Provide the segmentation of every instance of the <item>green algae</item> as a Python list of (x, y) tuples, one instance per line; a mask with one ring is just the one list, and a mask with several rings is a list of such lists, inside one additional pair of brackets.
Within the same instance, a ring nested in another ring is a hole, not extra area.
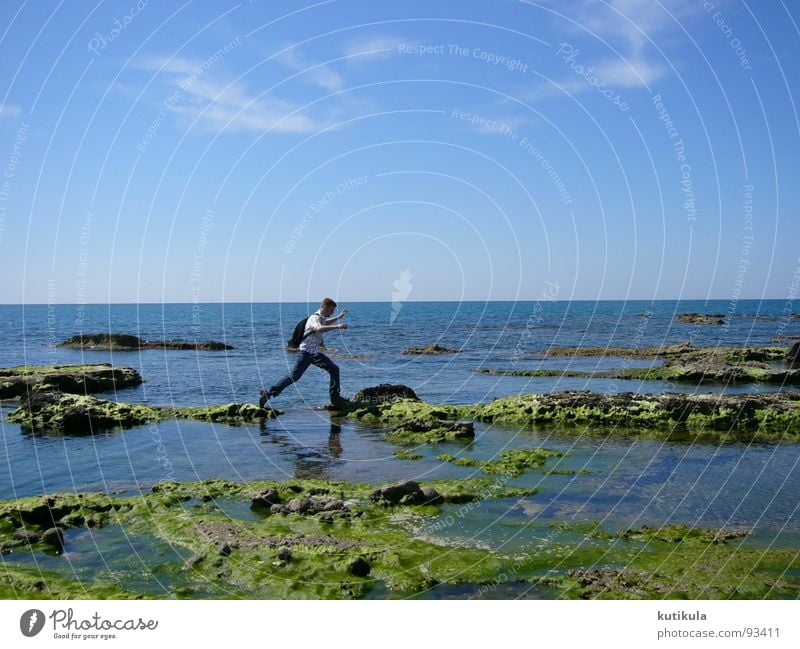
[(450, 454), (440, 454), (435, 458), (441, 462), (450, 462), (456, 466), (473, 467), (479, 467), (484, 473), (512, 477), (516, 477), (531, 469), (543, 467), (547, 461), (554, 457), (563, 457), (565, 453), (542, 448), (533, 448), (529, 449), (507, 449), (502, 451), (498, 459), (492, 460), (480, 460), (464, 456), (457, 458)]
[(145, 599), (143, 594), (131, 592), (114, 583), (86, 582), (78, 581), (50, 571), (45, 571), (0, 560), (0, 599), (43, 599), (66, 600), (86, 599), (99, 600), (126, 599)]
[(753, 347), (696, 347), (689, 343), (654, 347), (637, 347), (633, 348), (615, 347), (551, 347), (542, 352), (549, 356), (606, 357), (633, 358), (642, 359), (657, 358), (676, 360), (695, 361), (713, 359), (720, 359), (730, 362), (760, 361), (764, 362), (785, 361), (788, 348), (779, 346)]
[(767, 393), (756, 395), (640, 395), (630, 393), (603, 395), (587, 392), (565, 392), (545, 395), (539, 394), (524, 395), (498, 399), (484, 406), (474, 407), (470, 412), (475, 418), (485, 422), (529, 428), (552, 427), (568, 430), (574, 428), (612, 430), (622, 434), (635, 434), (658, 438), (671, 438), (678, 431), (697, 441), (708, 440), (782, 442), (796, 442), (800, 437), (800, 396), (788, 393)]
[(792, 392), (781, 392), (750, 394), (637, 394), (631, 393), (603, 394), (586, 391), (567, 391), (547, 394), (526, 394), (496, 399), (490, 403), (475, 405), (438, 405), (409, 400), (354, 408), (341, 414), (373, 426), (394, 426), (387, 436), (388, 441), (404, 446), (441, 441), (464, 441), (446, 437), (447, 429), (432, 431), (433, 439), (404, 428), (406, 422), (446, 422), (455, 431), (457, 422), (471, 419), (487, 423), (519, 428), (576, 431), (581, 434), (633, 436), (699, 442), (759, 442), (768, 443), (800, 441), (800, 395)]
[[(421, 590), (433, 584), (488, 579), (501, 560), (485, 550), (470, 548), (443, 548), (414, 538), (394, 520), (395, 512), (424, 517), (439, 508), (435, 506), (390, 506), (375, 504), (369, 497), (375, 487), (368, 485), (295, 480), (280, 483), (266, 482), (243, 485), (218, 480), (199, 483), (162, 483), (140, 497), (124, 498), (94, 494), (64, 494), (47, 498), (35, 497), (0, 503), (0, 520), (38, 531), (54, 524), (67, 527), (68, 516), (80, 515), (85, 521), (101, 515), (106, 524), (118, 524), (130, 533), (148, 534), (195, 554), (183, 569), (199, 582), (211, 580), (221, 581), (233, 596), (282, 598), (287, 597), (339, 598), (363, 597), (378, 580), (392, 591)], [(268, 488), (276, 490), (282, 500), (326, 494), (341, 498), (348, 503), (349, 516), (328, 521), (299, 513), (271, 514), (266, 510), (258, 520), (234, 520), (214, 505), (215, 498), (249, 499), (251, 492)], [(475, 480), (454, 486), (444, 481), (435, 484), (442, 489), (446, 502), (462, 502), (517, 493), (531, 493)], [(15, 545), (14, 552), (36, 551), (40, 548)], [(2, 538), (10, 541), (7, 523)]]
[[(572, 569), (557, 577), (543, 577), (539, 583), (556, 588), (559, 597), (589, 599), (730, 599), (797, 598), (800, 594), (800, 583), (796, 576), (800, 563), (800, 553), (792, 550), (765, 550), (746, 547), (739, 541), (744, 533), (735, 531), (694, 529), (681, 525), (623, 531), (612, 541), (603, 561), (588, 568)], [(596, 537), (596, 532), (589, 532), (587, 536)]]
[(648, 368), (626, 368), (609, 370), (589, 371), (547, 369), (515, 370), (488, 368), (477, 368), (476, 372), (490, 375), (524, 377), (548, 377), (633, 380), (686, 382), (696, 384), (711, 384), (768, 383), (786, 385), (800, 384), (800, 370), (792, 369), (772, 369), (759, 367), (739, 366), (700, 368), (692, 366), (672, 365)]
[(412, 419), (429, 420), (457, 420), (462, 409), (458, 406), (450, 405), (436, 405), (412, 399), (400, 399), (389, 402), (366, 404), (355, 402), (344, 412), (348, 417), (367, 425), (388, 425), (401, 423)]
[[(493, 479), (446, 480), (426, 482), (443, 496), (446, 504), (417, 506), (377, 504), (369, 499), (375, 485), (308, 480), (268, 481), (244, 484), (221, 480), (157, 484), (151, 492), (128, 498), (98, 494), (65, 494), (0, 502), (0, 541), (6, 542), (20, 526), (35, 532), (55, 523), (68, 528), (67, 517), (79, 515), (86, 521), (99, 516), (100, 525), (118, 524), (125, 533), (151, 535), (193, 557), (165, 568), (165, 575), (175, 574), (172, 591), (159, 596), (190, 596), (205, 593), (210, 583), (225, 597), (270, 598), (361, 598), (373, 590), (407, 596), (440, 585), (476, 584), (487, 590), (504, 578), (539, 585), (558, 598), (725, 598), (798, 597), (798, 552), (744, 548), (739, 531), (701, 530), (677, 525), (634, 529), (612, 535), (599, 525), (552, 525), (553, 541), (535, 551), (510, 554), (443, 541), (448, 519), (468, 514), (471, 504), (454, 509), (448, 504), (475, 503), (488, 499), (531, 497), (536, 490), (508, 486), (506, 475)], [(16, 561), (4, 563), (5, 579), (0, 580), (0, 597), (117, 598), (146, 596), (132, 584), (125, 587), (99, 579), (79, 581), (21, 564), (22, 557), (41, 551), (36, 547), (15, 547)], [(256, 512), (256, 516), (238, 520), (216, 505), (216, 500), (247, 502), (254, 492), (270, 489), (282, 500), (325, 494), (343, 499), (349, 515), (329, 521), (299, 513)]]
[(261, 408), (249, 403), (238, 404), (234, 403), (201, 407), (165, 407), (109, 401), (86, 395), (65, 394), (60, 392), (38, 391), (28, 395), (20, 406), (8, 414), (9, 421), (18, 423), (25, 429), (44, 432), (87, 433), (97, 430), (133, 427), (172, 418), (187, 419), (237, 425), (277, 416), (279, 411)]
[(408, 460), (419, 460), (423, 458), (423, 454), (415, 453), (411, 450), (407, 449), (400, 449), (393, 452), (393, 456), (399, 459)]

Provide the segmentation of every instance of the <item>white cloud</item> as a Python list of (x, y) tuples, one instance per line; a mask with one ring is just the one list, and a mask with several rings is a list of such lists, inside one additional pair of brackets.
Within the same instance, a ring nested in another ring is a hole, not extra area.
[(15, 105), (9, 104), (0, 104), (0, 118), (15, 118), (21, 115), (22, 111), (21, 107)]
[(137, 62), (139, 69), (160, 71), (175, 88), (175, 92), (163, 102), (163, 106), (171, 112), (196, 122), (200, 130), (207, 132), (264, 132), (305, 133), (318, 131), (328, 125), (298, 111), (298, 106), (269, 94), (258, 96), (251, 94), (246, 85), (239, 81), (228, 83), (223, 81), (201, 62), (192, 59), (176, 57), (166, 58), (151, 57)]
[[(561, 19), (558, 24), (561, 29), (567, 29), (572, 37), (586, 39), (588, 30), (600, 38), (609, 52), (607, 56), (599, 61), (581, 57), (577, 62), (585, 69), (592, 67), (599, 81), (609, 87), (624, 88), (645, 87), (666, 75), (670, 66), (653, 58), (651, 39), (655, 41), (656, 36), (677, 28), (676, 22), (698, 13), (698, 3), (691, 0), (584, 0), (575, 6), (575, 10), (571, 16), (579, 27), (564, 27), (569, 24)], [(594, 88), (582, 79), (572, 79), (566, 77), (556, 85), (572, 93), (588, 92)], [(542, 98), (556, 94), (551, 87), (543, 86), (530, 94), (529, 100), (538, 93)]]
[(296, 72), (300, 72), (305, 80), (311, 83), (331, 92), (335, 92), (341, 90), (344, 86), (344, 80), (339, 73), (334, 70), (328, 65), (313, 64), (308, 62), (297, 52), (295, 48), (289, 48), (280, 55), (277, 60), (290, 69)]
[(610, 87), (630, 87), (647, 86), (663, 76), (666, 71), (665, 67), (648, 61), (643, 58), (633, 58), (629, 59), (607, 59), (594, 64), (596, 77)]
[(409, 41), (394, 37), (375, 36), (366, 40), (354, 41), (344, 48), (344, 55), (348, 57), (348, 61), (353, 63), (368, 61), (387, 59), (393, 52), (397, 51), (398, 46)]

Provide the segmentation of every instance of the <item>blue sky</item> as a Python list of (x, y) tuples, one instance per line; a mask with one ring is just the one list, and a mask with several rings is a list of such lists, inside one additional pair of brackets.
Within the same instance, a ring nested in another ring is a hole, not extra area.
[(389, 300), (397, 290), (411, 300), (533, 300), (556, 285), (558, 299), (793, 298), (800, 261), (800, 127), (796, 103), (800, 58), (797, 6), (782, 2), (643, 0), (396, 2), (160, 2), (5, 2), (0, 35), (0, 257), (3, 261), (2, 303), (254, 301)]

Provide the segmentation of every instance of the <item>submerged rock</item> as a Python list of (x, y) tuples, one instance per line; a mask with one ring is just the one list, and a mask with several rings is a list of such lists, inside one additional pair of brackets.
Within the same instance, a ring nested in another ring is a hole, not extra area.
[(574, 350), (576, 355), (605, 355), (629, 358), (663, 358), (662, 365), (647, 367), (626, 367), (595, 371), (582, 371), (547, 369), (514, 370), (487, 368), (478, 368), (477, 372), (494, 375), (536, 377), (575, 377), (579, 378), (655, 380), (681, 382), (696, 384), (728, 384), (751, 383), (800, 384), (800, 371), (779, 367), (769, 364), (787, 359), (786, 350), (782, 347), (718, 347), (696, 348), (689, 345), (685, 347), (629, 349), (622, 348)]
[(689, 313), (685, 313), (675, 317), (675, 322), (709, 325), (721, 325), (725, 323), (725, 314), (711, 314)]
[(84, 394), (119, 390), (140, 385), (143, 381), (139, 372), (132, 368), (124, 367), (114, 367), (107, 363), (86, 365), (24, 366), (0, 369), (0, 399), (20, 397), (34, 390), (57, 390), (68, 393)]
[(55, 548), (60, 551), (63, 551), (64, 547), (64, 536), (63, 532), (60, 528), (54, 527), (44, 531), (41, 538), (43, 542)]
[(384, 485), (374, 490), (371, 496), (371, 500), (393, 505), (401, 505), (399, 504), (414, 505), (425, 504), (430, 501), (417, 482), (412, 480), (408, 480), (392, 484)]
[(446, 348), (435, 343), (422, 347), (416, 347), (408, 348), (401, 352), (401, 354), (408, 355), (434, 355), (460, 353), (459, 349)]
[(165, 349), (211, 351), (217, 351), (234, 349), (231, 345), (216, 341), (147, 341), (133, 335), (113, 333), (95, 333), (93, 334), (80, 334), (72, 337), (58, 344), (57, 347), (62, 347), (89, 350), (122, 351), (134, 351), (142, 349)]
[(387, 441), (397, 444), (411, 444), (434, 443), (446, 441), (471, 441), (475, 438), (474, 423), (467, 421), (453, 421), (434, 419), (413, 418), (396, 425), (386, 436)]

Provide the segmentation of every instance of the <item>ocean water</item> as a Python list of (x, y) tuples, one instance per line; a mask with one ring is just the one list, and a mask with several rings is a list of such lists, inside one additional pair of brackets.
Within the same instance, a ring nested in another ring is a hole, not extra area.
[[(435, 459), (442, 452), (488, 460), (507, 448), (541, 446), (566, 452), (566, 456), (511, 482), (539, 488), (537, 496), (521, 501), (495, 501), (458, 518), (443, 534), (461, 541), (501, 548), (531, 548), (546, 541), (549, 523), (599, 521), (612, 528), (669, 523), (753, 529), (756, 544), (799, 547), (800, 445), (705, 445), (613, 439), (543, 430), (531, 431), (477, 424), (475, 442), (415, 449), (424, 457), (416, 462), (396, 458), (381, 429), (362, 426), (313, 408), (327, 401), (327, 375), (312, 366), (300, 382), (286, 390), (273, 404), (287, 414), (261, 425), (237, 427), (180, 421), (84, 436), (34, 435), (5, 419), (14, 402), (1, 404), (0, 499), (84, 489), (135, 494), (160, 481), (223, 478), (242, 481), (299, 477), (375, 482), (403, 479), (462, 478), (484, 474)], [(669, 387), (658, 382), (502, 377), (474, 373), (477, 367), (600, 369), (649, 363), (631, 358), (550, 358), (541, 353), (549, 347), (645, 347), (690, 341), (697, 346), (770, 344), (774, 336), (800, 335), (800, 318), (786, 318), (784, 301), (698, 302), (543, 302), (349, 303), (348, 331), (327, 333), (326, 342), (341, 369), (344, 394), (384, 382), (407, 384), (428, 402), (477, 403), (513, 394), (567, 390), (662, 392)], [(141, 305), (0, 305), (0, 366), (109, 362), (138, 369), (146, 381), (141, 387), (100, 396), (124, 401), (185, 406), (257, 400), (259, 391), (282, 377), (295, 359), (283, 347), (295, 323), (317, 307), (312, 304), (145, 304)], [(77, 333), (105, 332), (133, 333), (145, 339), (219, 340), (235, 347), (227, 352), (156, 350), (111, 353), (60, 349), (53, 345)], [(675, 315), (686, 312), (721, 313), (733, 311), (723, 327), (674, 323)], [(437, 356), (403, 356), (402, 349), (432, 343), (463, 350), (457, 354)], [(682, 386), (685, 391), (755, 391), (777, 387)], [(578, 473), (551, 475), (549, 469)]]

